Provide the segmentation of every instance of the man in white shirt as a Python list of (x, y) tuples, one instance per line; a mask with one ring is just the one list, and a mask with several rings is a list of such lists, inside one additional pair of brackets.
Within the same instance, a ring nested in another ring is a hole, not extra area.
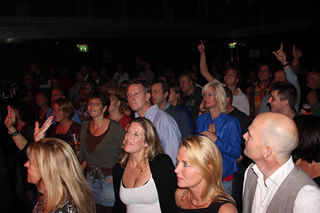
[(246, 141), (244, 153), (255, 162), (246, 169), (243, 192), (243, 212), (249, 213), (280, 212), (319, 212), (320, 208), (320, 190), (314, 181), (305, 173), (294, 164), (291, 155), (298, 143), (298, 133), (297, 128), (293, 120), (287, 116), (279, 113), (267, 112), (257, 116), (249, 127), (247, 132), (243, 136)]

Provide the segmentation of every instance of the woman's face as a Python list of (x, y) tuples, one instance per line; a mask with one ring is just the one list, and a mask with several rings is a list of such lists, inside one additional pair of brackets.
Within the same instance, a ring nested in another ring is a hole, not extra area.
[(145, 148), (148, 147), (148, 143), (145, 140), (144, 130), (139, 123), (135, 122), (132, 122), (128, 128), (125, 134), (124, 143), (123, 149), (128, 153), (132, 154), (139, 153), (143, 154)]
[(212, 108), (218, 107), (219, 102), (218, 101), (216, 97), (216, 92), (213, 88), (209, 87), (205, 92), (204, 90), (203, 97), (204, 106), (209, 109)]
[(36, 167), (35, 166), (33, 162), (32, 156), (31, 158), (30, 156), (29, 161), (27, 161), (24, 165), (27, 169), (27, 180), (29, 183), (36, 184), (40, 181), (41, 177), (40, 173)]
[(176, 175), (177, 173), (178, 186), (181, 188), (190, 188), (202, 190), (202, 187), (204, 183), (204, 179), (192, 166), (189, 161), (187, 153), (187, 149), (184, 147), (180, 147), (178, 151), (176, 168), (175, 171)]
[(87, 103), (87, 107), (89, 115), (93, 118), (102, 116), (102, 117), (104, 116), (104, 112), (107, 110), (107, 106), (103, 106), (101, 100), (96, 98), (92, 99), (89, 99)]
[(169, 99), (168, 99), (170, 103), (171, 103), (175, 102), (178, 97), (178, 92), (177, 94), (174, 90), (170, 89), (170, 92)]
[(36, 97), (36, 102), (38, 106), (42, 106), (47, 104), (48, 100), (48, 98), (47, 100), (43, 94), (37, 94)]
[(54, 120), (58, 123), (67, 119), (69, 119), (68, 117), (68, 113), (64, 112), (60, 106), (56, 103), (53, 106), (52, 113), (54, 117)]
[(119, 111), (120, 107), (120, 103), (121, 104), (119, 100), (115, 97), (110, 96), (109, 99), (110, 97), (110, 105), (108, 109), (108, 111), (111, 115), (111, 113)]

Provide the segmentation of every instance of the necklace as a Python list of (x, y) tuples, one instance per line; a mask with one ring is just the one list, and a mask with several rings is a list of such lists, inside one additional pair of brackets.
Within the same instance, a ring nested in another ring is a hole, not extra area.
[(193, 206), (197, 208), (200, 208), (206, 205), (210, 202), (211, 202), (211, 199), (210, 199), (205, 203), (199, 206), (195, 205), (192, 201), (191, 195), (192, 195), (190, 192), (190, 201)]

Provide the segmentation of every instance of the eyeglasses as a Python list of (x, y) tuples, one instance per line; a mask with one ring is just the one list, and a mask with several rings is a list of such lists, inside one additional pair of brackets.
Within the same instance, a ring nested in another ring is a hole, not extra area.
[(96, 107), (97, 106), (102, 105), (102, 103), (97, 103), (99, 102), (95, 103), (87, 103), (87, 106), (92, 106)]

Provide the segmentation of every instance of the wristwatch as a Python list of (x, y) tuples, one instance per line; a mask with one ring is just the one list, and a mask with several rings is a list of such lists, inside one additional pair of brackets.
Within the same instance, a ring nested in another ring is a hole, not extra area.
[(14, 137), (18, 135), (19, 133), (20, 132), (16, 129), (17, 130), (12, 133), (8, 133), (10, 132), (7, 133), (12, 137)]

